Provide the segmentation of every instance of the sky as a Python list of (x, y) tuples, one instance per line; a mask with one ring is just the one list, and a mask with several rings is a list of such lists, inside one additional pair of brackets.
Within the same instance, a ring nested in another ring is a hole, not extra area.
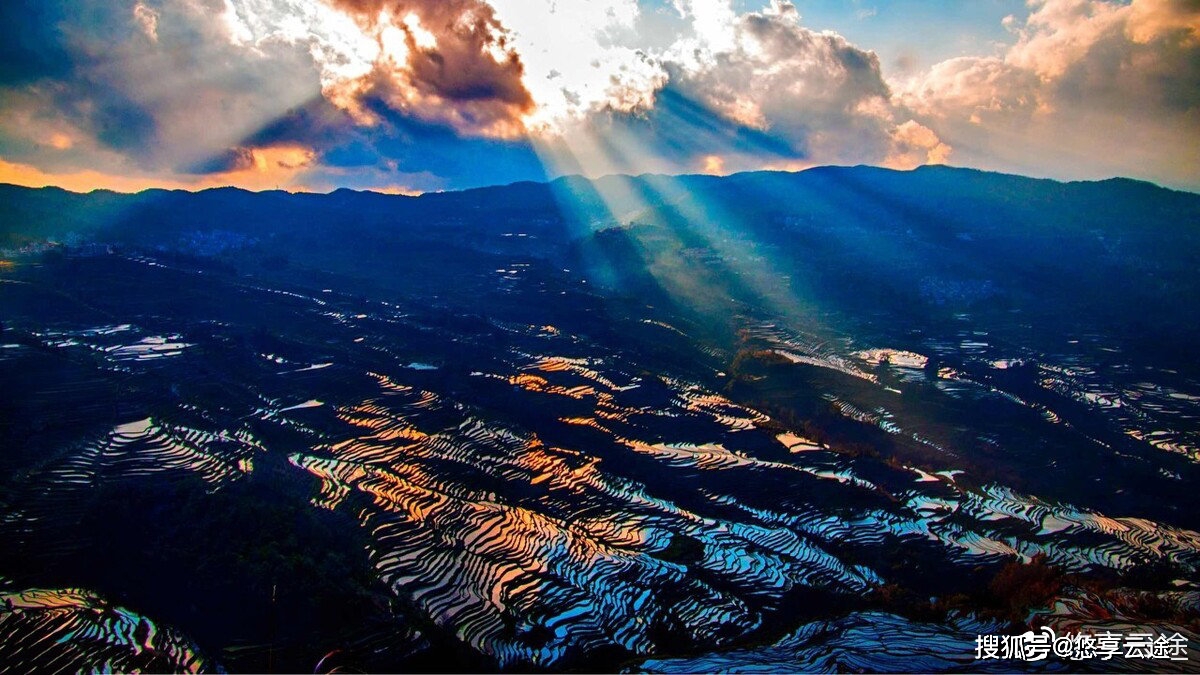
[(714, 173), (863, 163), (902, 169), (939, 163), (1070, 180), (1126, 176), (1200, 192), (1200, 1), (1196, 0), (266, 0), (15, 0), (0, 4), (0, 182), (131, 192), (151, 187), (198, 189), (217, 186), (318, 191), (348, 188), (408, 194), (550, 178), (563, 174)]

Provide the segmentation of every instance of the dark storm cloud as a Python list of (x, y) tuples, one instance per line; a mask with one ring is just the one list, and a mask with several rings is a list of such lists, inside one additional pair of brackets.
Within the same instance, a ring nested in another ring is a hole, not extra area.
[(134, 155), (147, 155), (157, 141), (157, 124), (153, 111), (115, 92), (104, 91), (101, 84), (88, 86), (84, 80), (84, 91), (72, 91), (74, 109), (86, 108), (90, 111), (82, 114), (88, 128), (92, 131), (96, 140), (108, 148)]
[(56, 78), (64, 77), (72, 71), (73, 63), (69, 51), (63, 47), (59, 24), (68, 16), (63, 3), (50, 0), (35, 2), (20, 2), (10, 0), (0, 4), (0, 86), (7, 87), (26, 83), (49, 77)]
[(248, 169), (255, 163), (252, 152), (246, 148), (230, 148), (189, 166), (181, 167), (181, 173), (202, 175), (211, 174), (219, 174)]
[(242, 140), (244, 146), (268, 146), (300, 142), (314, 149), (322, 165), (337, 169), (372, 169), (377, 176), (423, 174), (421, 189), (446, 189), (545, 178), (546, 173), (536, 154), (527, 141), (480, 138), (466, 138), (444, 125), (413, 118), (393, 109), (381, 100), (368, 96), (363, 102), (382, 122), (373, 126), (360, 126), (346, 113), (319, 97), (287, 112)]
[(251, 145), (272, 145), (285, 142), (302, 142), (309, 143), (318, 148), (329, 148), (361, 136), (362, 132), (346, 112), (338, 108), (321, 96), (315, 96), (301, 104), (283, 111), (264, 125), (243, 137), (243, 143)]

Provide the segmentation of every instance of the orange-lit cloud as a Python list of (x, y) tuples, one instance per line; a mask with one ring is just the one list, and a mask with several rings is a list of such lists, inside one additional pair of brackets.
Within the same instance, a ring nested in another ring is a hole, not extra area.
[(524, 132), (523, 119), (535, 106), (523, 82), (524, 68), (520, 56), (511, 44), (508, 30), (497, 18), (491, 5), (481, 0), (304, 0), (298, 4), (309, 10), (300, 16), (269, 3), (240, 3), (246, 11), (232, 11), (230, 36), (237, 41), (258, 44), (275, 39), (308, 44), (321, 74), (322, 92), (330, 101), (352, 114), (361, 125), (381, 124), (388, 115), (405, 116), (449, 126), (464, 134), (513, 139)]
[(67, 150), (74, 146), (74, 140), (67, 134), (60, 132), (54, 132), (49, 137), (46, 142), (47, 145), (58, 150)]
[(135, 22), (139, 27), (148, 40), (158, 43), (158, 24), (159, 16), (154, 10), (142, 2), (139, 1), (133, 8), (133, 17)]
[(303, 178), (304, 171), (313, 164), (315, 156), (311, 149), (296, 145), (253, 148), (245, 150), (246, 162), (228, 171), (196, 177), (140, 175), (124, 175), (93, 170), (57, 172), (46, 172), (32, 165), (10, 162), (0, 158), (0, 182), (32, 187), (57, 186), (69, 190), (81, 192), (103, 189), (130, 193), (152, 188), (193, 190), (225, 186), (235, 186), (250, 190), (288, 189), (294, 191), (307, 191)]
[(49, 173), (31, 165), (10, 162), (0, 159), (0, 182), (30, 187), (57, 186), (74, 192), (87, 192), (98, 189), (103, 189), (132, 193), (151, 188), (180, 189), (194, 189), (197, 184), (164, 178), (116, 175), (93, 170)]
[(279, 187), (291, 187), (303, 189), (300, 180), (304, 171), (314, 162), (315, 155), (312, 149), (297, 145), (285, 145), (273, 147), (248, 149), (249, 161), (245, 166), (238, 167), (230, 171), (208, 176), (205, 180), (217, 180), (218, 184), (233, 185), (253, 190), (273, 189)]
[(944, 164), (952, 153), (952, 148), (941, 141), (933, 131), (913, 120), (908, 120), (892, 131), (893, 146), (891, 151), (882, 163), (885, 167), (900, 169), (911, 169), (924, 164)]

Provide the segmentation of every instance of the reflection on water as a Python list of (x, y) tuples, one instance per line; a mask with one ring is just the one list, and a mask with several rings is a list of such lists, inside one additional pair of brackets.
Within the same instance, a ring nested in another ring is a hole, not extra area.
[[(430, 391), (376, 375), (376, 394), (338, 409), (339, 418), (360, 430), (345, 440), (291, 456), (293, 464), (322, 479), (317, 505), (327, 508), (353, 508), (372, 536), (372, 559), (381, 577), (439, 624), (502, 663), (553, 663), (571, 652), (619, 644), (635, 654), (650, 654), (668, 644), (720, 645), (755, 631), (798, 586), (851, 595), (888, 580), (886, 572), (843, 560), (831, 550), (849, 545), (870, 550), (937, 542), (949, 562), (1045, 555), (1066, 569), (1123, 568), (1165, 557), (1194, 574), (1200, 564), (1200, 534), (1139, 519), (1117, 518), (1024, 495), (999, 485), (963, 486), (951, 470), (934, 475), (917, 469), (891, 470), (882, 485), (859, 475), (871, 463), (833, 453), (793, 432), (776, 435), (758, 427), (770, 418), (690, 382), (667, 380), (655, 406), (640, 405), (644, 388), (625, 386), (619, 365), (607, 376), (603, 364), (514, 354), (514, 374), (486, 379), (512, 384), (526, 397), (564, 397), (585, 403), (584, 415), (555, 421), (588, 429), (590, 441), (574, 448), (548, 444), (536, 433), (489, 422)], [(783, 480), (793, 494), (790, 510), (761, 507), (755, 491), (736, 486)], [(819, 496), (830, 481), (842, 491), (838, 516), (830, 516)], [(669, 496), (689, 486), (709, 499), (685, 506)], [(628, 461), (642, 455), (657, 468), (630, 476)], [(766, 442), (794, 451), (765, 459)], [(735, 471), (741, 478), (731, 485), (718, 477)]]
[(22, 591), (0, 592), (0, 664), (14, 672), (209, 672), (214, 668), (182, 634), (85, 590), (73, 589), (30, 589)]
[[(147, 394), (126, 409), (114, 406), (72, 446), (45, 454), (0, 508), (0, 544), (41, 547), (28, 557), (60, 555), (77, 535), (82, 493), (121, 481), (199, 482), (209, 496), (270, 472), (295, 491), (305, 513), (340, 514), (363, 530), (372, 572), (388, 593), (389, 611), (465, 643), (497, 665), (565, 667), (614, 649), (651, 671), (895, 669), (966, 670), (973, 635), (996, 627), (962, 617), (927, 625), (884, 613), (834, 611), (886, 583), (949, 585), (977, 568), (1041, 555), (1068, 571), (1121, 570), (1163, 562), (1185, 588), (1200, 575), (1200, 533), (1135, 512), (1105, 510), (1073, 498), (1078, 486), (1048, 482), (1050, 493), (982, 473), (963, 463), (984, 450), (1022, 452), (1003, 428), (1014, 415), (1037, 436), (1060, 432), (1099, 437), (1070, 401), (1129, 428), (1121, 434), (1162, 447), (1191, 441), (1154, 431), (1161, 418), (1192, 419), (1197, 402), (1185, 383), (1156, 384), (1152, 372), (1102, 388), (1101, 370), (1030, 354), (996, 353), (995, 340), (967, 333), (951, 343), (881, 347), (819, 338), (768, 322), (748, 321), (742, 339), (807, 388), (833, 425), (862, 425), (889, 442), (929, 451), (917, 460), (834, 447), (826, 436), (722, 385), (723, 379), (659, 364), (633, 346), (583, 338), (565, 322), (435, 321), (408, 308), (327, 294), (327, 300), (258, 286), (237, 289), (300, 337), (289, 340), (233, 318), (164, 328), (132, 315), (125, 324), (33, 331), (28, 341), (146, 385)], [(14, 608), (2, 615), (0, 645), (54, 645), (66, 663), (172, 670), (207, 666), (176, 634), (79, 591), (10, 593)], [(937, 419), (979, 400), (1010, 417)], [(660, 338), (684, 336), (666, 321), (637, 317), (629, 323)], [(8, 364), (32, 357), (32, 347), (4, 349)]]

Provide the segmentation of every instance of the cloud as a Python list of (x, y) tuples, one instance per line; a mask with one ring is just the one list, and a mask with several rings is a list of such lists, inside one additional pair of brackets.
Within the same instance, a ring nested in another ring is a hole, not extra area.
[(941, 164), (946, 162), (953, 149), (941, 140), (933, 131), (913, 120), (909, 120), (892, 130), (892, 150), (882, 163), (887, 167), (900, 169), (909, 169), (925, 164)]
[(523, 132), (522, 118), (533, 108), (533, 101), (523, 82), (524, 67), (493, 7), (481, 0), (226, 0), (225, 18), (230, 42), (257, 50), (278, 43), (306, 46), (319, 72), (322, 94), (365, 126), (382, 122), (374, 110), (378, 107), (426, 121), (448, 125), (465, 135), (516, 137)]
[(141, 29), (147, 39), (154, 43), (158, 43), (158, 13), (154, 10), (142, 2), (138, 2), (133, 9), (133, 17), (135, 21)]
[(217, 153), (189, 167), (182, 168), (182, 173), (200, 175), (220, 174), (244, 170), (254, 166), (255, 158), (252, 149), (243, 147), (231, 148)]
[(726, 0), (673, 0), (672, 4), (690, 24), (693, 35), (677, 42), (674, 50), (676, 54), (684, 57), (691, 56), (700, 62), (706, 56), (717, 53), (732, 51), (736, 49), (738, 40), (736, 25), (738, 18), (730, 2)]
[(991, 57), (962, 57), (938, 64), (922, 75), (896, 84), (898, 104), (956, 148), (956, 158), (978, 165), (1028, 173), (1085, 177), (1132, 175), (1195, 189), (1200, 183), (1200, 87), (1200, 6), (1193, 0), (1133, 0), (1127, 4), (1097, 0), (1033, 0), (1026, 21), (1007, 20), (1017, 39), (1002, 55)]
[[(416, 123), (446, 126), (459, 136), (518, 140), (529, 135), (543, 146), (575, 143), (568, 166), (592, 174), (613, 170), (690, 170), (706, 156), (720, 154), (731, 168), (752, 168), (765, 161), (881, 162), (894, 153), (893, 131), (898, 127), (877, 57), (834, 34), (804, 28), (793, 4), (776, 1), (760, 12), (736, 13), (730, 0), (676, 0), (667, 11), (645, 16), (636, 0), (600, 0), (560, 9), (556, 0), (457, 0), (437, 3), (401, 0), (287, 0), (228, 0), (231, 41), (253, 48), (276, 41), (307, 46), (320, 72), (324, 98), (349, 113), (361, 127), (381, 127), (403, 138)], [(651, 19), (675, 32), (674, 39), (649, 47), (643, 33)], [(574, 134), (604, 142), (571, 141)]]
[(187, 189), (192, 190), (232, 185), (254, 190), (264, 190), (282, 187), (305, 190), (307, 186), (295, 184), (295, 178), (312, 163), (314, 156), (312, 150), (295, 144), (271, 147), (244, 149), (236, 154), (236, 160), (220, 170), (211, 171), (202, 176), (167, 177), (161, 174), (113, 173), (91, 169), (57, 172), (48, 172), (27, 164), (15, 163), (0, 159), (0, 182), (37, 187), (53, 185), (76, 191), (86, 192), (95, 189), (107, 189), (124, 192), (134, 192), (150, 188)]
[(1142, 2), (1131, 6), (1127, 32), (1130, 39), (1137, 43), (1148, 43), (1163, 35), (1174, 33), (1180, 34), (1193, 47), (1200, 38), (1200, 5), (1193, 0), (1158, 0), (1154, 2)]
[[(197, 173), (243, 180), (255, 175), (234, 171), (247, 166), (252, 149), (290, 143), (312, 148), (317, 159), (284, 180), (325, 180), (360, 186), (394, 186), (413, 176), (425, 190), (448, 186), (447, 174), (460, 185), (476, 180), (504, 181), (503, 168), (528, 177), (536, 163), (513, 159), (533, 154), (527, 149), (488, 148), (498, 171), (473, 169), (487, 153), (419, 120), (405, 125), (409, 111), (392, 111), (388, 81), (381, 80), (359, 98), (364, 109), (387, 120), (376, 128), (363, 128), (321, 96), (325, 84), (351, 80), (353, 46), (379, 49), (349, 13), (318, 1), (266, 0), (234, 4), (233, 0), (47, 0), (34, 4), (0, 3), (0, 119), (0, 155), (10, 166), (9, 176), (57, 175), (76, 182), (84, 175), (111, 186), (116, 176), (159, 176), (162, 184), (194, 184)], [(524, 107), (526, 95), (487, 84), (493, 75), (506, 76), (505, 65), (493, 59), (473, 76), (459, 71), (465, 57), (446, 60), (448, 38), (443, 38), (441, 51), (429, 56), (416, 81), (425, 95), (449, 98), (435, 107), (434, 124), (450, 113), (464, 120), (471, 102), (497, 98)], [(327, 153), (365, 168), (352, 172), (319, 164)], [(487, 30), (490, 22), (482, 13), (468, 32)], [(447, 173), (438, 176), (414, 164), (427, 164)], [(312, 112), (297, 125), (296, 109)], [(449, 16), (444, 6), (425, 16)], [(449, 69), (436, 71), (437, 55)], [(370, 76), (373, 60), (358, 75)]]
[(940, 118), (961, 117), (974, 124), (981, 124), (987, 119), (1031, 116), (1040, 104), (1040, 81), (1036, 73), (1014, 66), (1000, 58), (990, 57), (959, 57), (936, 64), (919, 78), (909, 82), (900, 89), (898, 100), (905, 106), (921, 115)]
[(825, 162), (878, 161), (887, 144), (888, 130), (893, 124), (888, 103), (890, 95), (875, 54), (855, 47), (837, 34), (814, 31), (803, 26), (793, 4), (776, 2), (762, 12), (743, 14), (730, 24), (730, 33), (689, 53), (671, 69), (673, 86), (730, 120), (779, 136), (812, 158)]
[(335, 0), (336, 5), (352, 12), (361, 25), (379, 36), (383, 56), (365, 79), (348, 83), (352, 97), (375, 97), (394, 109), (410, 113), (422, 119), (444, 122), (465, 133), (514, 138), (523, 131), (522, 116), (532, 109), (533, 101), (523, 82), (524, 67), (517, 52), (510, 46), (508, 32), (496, 17), (493, 8), (481, 0)]
[(153, 176), (138, 176), (108, 173), (103, 171), (88, 169), (65, 171), (46, 171), (33, 165), (7, 161), (0, 158), (0, 182), (31, 187), (55, 186), (78, 192), (88, 192), (98, 189), (106, 189), (121, 192), (136, 192), (151, 188), (180, 189), (195, 189), (195, 184), (157, 175)]
[(676, 41), (650, 54), (665, 74), (663, 85), (652, 96), (653, 105), (619, 114), (598, 115), (566, 129), (561, 145), (571, 146), (568, 159), (559, 148), (550, 153), (556, 164), (592, 175), (616, 172), (713, 170), (711, 157), (720, 157), (722, 171), (835, 163), (882, 163), (890, 160), (908, 166), (929, 161), (945, 161), (952, 150), (930, 129), (899, 116), (875, 53), (856, 47), (836, 33), (815, 31), (804, 26), (793, 4), (776, 1), (761, 11), (736, 14), (729, 0), (679, 0), (673, 4), (682, 25)]
[[(155, 176), (187, 186), (213, 180), (282, 180), (281, 185), (440, 189), (539, 178), (556, 173), (722, 171), (862, 163), (904, 167), (944, 162), (1072, 178), (1124, 174), (1192, 188), (1200, 184), (1200, 6), (1193, 0), (1030, 0), (1028, 16), (1005, 19), (1011, 42), (986, 55), (958, 57), (917, 72), (915, 61), (888, 76), (875, 53), (837, 34), (805, 25), (794, 4), (776, 0), (752, 12), (733, 0), (596, 0), (569, 3), (559, 0), (44, 0), (38, 3), (0, 3), (0, 157), (9, 164), (60, 176)], [(278, 164), (279, 148), (301, 148), (307, 153)]]
[(677, 0), (653, 10), (635, 0), (599, 0), (567, 6), (553, 0), (253, 0), (46, 0), (34, 16), (22, 15), (47, 49), (8, 46), (37, 77), (14, 77), (5, 91), (0, 129), (0, 158), (64, 176), (90, 170), (107, 175), (161, 175), (188, 185), (217, 176), (257, 183), (255, 152), (287, 145), (308, 148), (313, 157), (279, 179), (291, 184), (397, 184), (426, 190), (544, 177), (546, 172), (533, 145), (576, 145), (555, 164), (583, 172), (703, 169), (706, 157), (720, 157), (726, 171), (798, 162), (882, 162), (896, 153), (896, 119), (876, 56), (835, 35), (805, 28), (791, 3), (775, 2), (761, 12), (736, 13), (730, 0)]
[(7, 2), (0, 3), (0, 86), (9, 87), (35, 82), (41, 78), (66, 76), (72, 68), (72, 60), (69, 52), (63, 44), (63, 36), (58, 26), (69, 16), (69, 9), (64, 3), (48, 0), (44, 2), (29, 3)]
[(313, 148), (319, 158), (307, 175), (321, 174), (321, 180), (334, 186), (363, 187), (399, 181), (411, 189), (434, 190), (511, 182), (520, 179), (538, 179), (546, 177), (543, 168), (526, 141), (461, 135), (452, 128), (440, 123), (412, 118), (377, 101), (368, 101), (377, 123), (365, 127), (325, 98), (319, 97), (288, 110), (244, 140), (244, 144), (253, 146), (286, 143), (303, 143)]
[(637, 0), (596, 0), (585, 3), (562, 3), (557, 0), (491, 0), (498, 17), (511, 31), (511, 44), (520, 52), (525, 68), (525, 84), (536, 106), (524, 119), (530, 132), (560, 131), (565, 122), (603, 111), (630, 112), (653, 107), (655, 94), (666, 84), (667, 73), (650, 54), (645, 43), (641, 23), (643, 15)]
[[(86, 168), (104, 171), (156, 171), (168, 174), (206, 159), (211, 153), (239, 145), (241, 139), (277, 116), (280, 110), (320, 94), (316, 73), (306, 53), (284, 44), (271, 45), (269, 50), (252, 56), (229, 44), (212, 1), (184, 0), (152, 6), (147, 2), (45, 0), (40, 4), (47, 13), (57, 12), (53, 40), (45, 49), (61, 55), (62, 63), (42, 69), (32, 81), (10, 81), (0, 89), (0, 153), (10, 161), (39, 163), (46, 169)], [(72, 152), (45, 154), (34, 141), (59, 132), (76, 139)], [(145, 32), (153, 26), (153, 39)]]

